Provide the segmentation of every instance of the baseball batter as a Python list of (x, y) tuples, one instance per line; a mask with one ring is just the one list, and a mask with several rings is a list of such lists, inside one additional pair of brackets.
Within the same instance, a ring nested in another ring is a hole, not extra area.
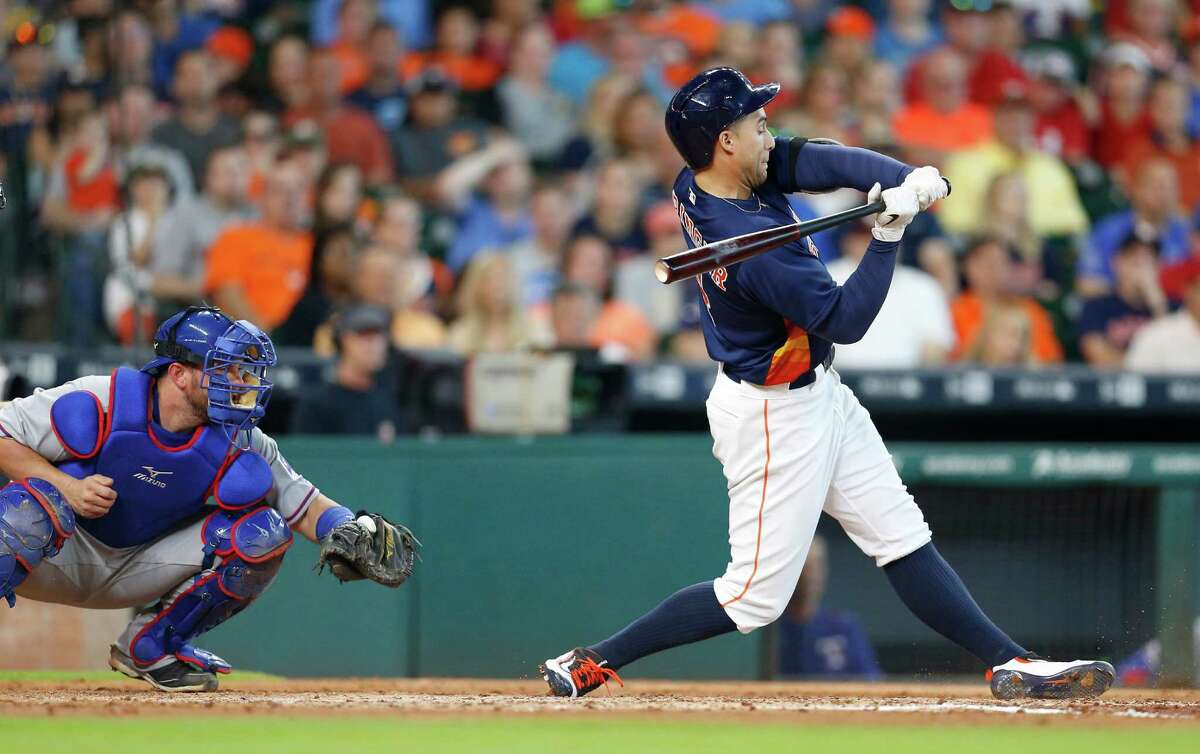
[(110, 666), (164, 691), (213, 691), (218, 685), (216, 674), (232, 671), (228, 662), (192, 644), (195, 637), (230, 618), (259, 596), (273, 580), (296, 531), (321, 545), (320, 561), (342, 580), (365, 578), (396, 587), (412, 572), (415, 542), (409, 532), (374, 514), (355, 514), (322, 494), (286, 462), (274, 441), (255, 426), (264, 414), (272, 388), (266, 372), (277, 360), (268, 335), (246, 320), (234, 322), (214, 307), (191, 307), (167, 319), (155, 333), (155, 358), (141, 369), (119, 368), (111, 376), (86, 376), (9, 404), (0, 410), (0, 473), (13, 481), (0, 490), (0, 595), (13, 607), (18, 597), (90, 608), (142, 608), (110, 649)]
[(779, 91), (778, 83), (755, 87), (736, 69), (718, 68), (699, 74), (674, 95), (666, 114), (666, 130), (687, 164), (676, 179), (672, 198), (689, 247), (796, 222), (787, 193), (853, 187), (884, 203), (865, 257), (842, 287), (833, 282), (811, 240), (802, 240), (697, 278), (708, 353), (720, 366), (706, 406), (716, 455), (728, 484), (730, 560), (722, 576), (681, 590), (607, 640), (545, 661), (541, 669), (553, 695), (579, 697), (618, 677), (615, 671), (648, 654), (738, 630), (746, 634), (779, 618), (793, 594), (822, 510), (836, 518), (856, 545), (880, 566), (905, 604), (928, 625), (984, 662), (996, 697), (1083, 697), (1101, 695), (1113, 682), (1113, 666), (1093, 661), (1050, 662), (1021, 648), (986, 617), (933, 543), (922, 513), (900, 479), (870, 416), (832, 368), (835, 344), (859, 341), (879, 311), (895, 268), (898, 243), (912, 217), (946, 195), (948, 186), (934, 167), (913, 168), (873, 152), (797, 138), (776, 140), (767, 129), (764, 107)]

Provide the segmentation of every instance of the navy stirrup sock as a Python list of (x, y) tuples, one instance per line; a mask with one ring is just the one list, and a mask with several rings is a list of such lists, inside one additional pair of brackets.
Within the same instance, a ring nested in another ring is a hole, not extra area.
[(606, 660), (611, 668), (618, 669), (642, 657), (673, 647), (699, 641), (736, 630), (736, 626), (721, 606), (715, 594), (712, 581), (706, 581), (680, 590), (613, 636), (589, 648)]
[(975, 602), (961, 579), (932, 544), (928, 543), (912, 553), (883, 567), (895, 591), (910, 610), (928, 626), (978, 657), (991, 668), (1027, 653), (992, 622)]

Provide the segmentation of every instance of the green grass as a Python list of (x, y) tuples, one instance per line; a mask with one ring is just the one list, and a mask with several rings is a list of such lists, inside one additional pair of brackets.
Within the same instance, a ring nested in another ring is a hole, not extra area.
[(1015, 751), (1024, 754), (1060, 754), (1064, 752), (1190, 754), (1200, 750), (1200, 728), (1138, 726), (1118, 728), (1008, 726), (927, 728), (906, 726), (840, 727), (764, 722), (726, 722), (604, 717), (457, 718), (205, 717), (181, 718), (0, 718), (0, 738), (5, 752), (86, 752), (90, 754), (153, 754), (185, 750), (188, 740), (204, 749), (225, 749), (233, 741), (235, 750), (260, 754), (336, 754), (342, 752), (429, 754), (616, 752), (620, 754), (749, 754), (754, 752), (820, 754), (925, 754)]
[[(24, 681), (47, 682), (63, 682), (80, 681), (93, 682), (127, 680), (132, 683), (139, 682), (109, 670), (83, 671), (33, 670), (28, 671), (16, 670), (1, 670), (0, 675), (0, 682), (20, 682)], [(222, 677), (223, 682), (226, 678), (234, 681), (252, 681), (279, 680), (283, 677), (258, 672), (237, 670), (231, 675)]]

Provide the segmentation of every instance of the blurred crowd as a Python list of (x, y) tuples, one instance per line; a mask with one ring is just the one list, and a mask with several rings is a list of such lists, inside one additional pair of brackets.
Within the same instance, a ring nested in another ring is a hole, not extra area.
[[(889, 298), (864, 341), (837, 350), (840, 366), (900, 368), (958, 362), (1027, 367), (1081, 360), (1101, 368), (1200, 372), (1200, 3), (1195, 0), (866, 0), (856, 3), (821, 0), (296, 0), (69, 0), (24, 4), (1, 1), (5, 44), (0, 76), (0, 176), (11, 201), (0, 217), (5, 336), (73, 344), (146, 343), (163, 314), (202, 299), (268, 328), (278, 343), (333, 355), (347, 345), (369, 371), (380, 348), (452, 350), (461, 354), (547, 348), (590, 350), (611, 361), (706, 360), (695, 285), (655, 283), (652, 261), (684, 247), (668, 192), (682, 163), (662, 128), (665, 102), (694, 72), (723, 63), (784, 87), (767, 112), (777, 134), (830, 138), (939, 168), (953, 182), (953, 195), (909, 226)], [(868, 227), (851, 226), (815, 239), (835, 278), (845, 280), (866, 249)], [(855, 191), (793, 197), (800, 218), (816, 217), (862, 202)]]

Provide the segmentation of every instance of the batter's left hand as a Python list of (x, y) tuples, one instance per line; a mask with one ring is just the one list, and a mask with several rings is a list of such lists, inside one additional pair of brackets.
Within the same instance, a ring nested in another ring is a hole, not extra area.
[(936, 167), (930, 166), (924, 166), (910, 172), (901, 185), (911, 189), (916, 193), (920, 211), (924, 211), (936, 201), (945, 198), (949, 193), (949, 186)]

